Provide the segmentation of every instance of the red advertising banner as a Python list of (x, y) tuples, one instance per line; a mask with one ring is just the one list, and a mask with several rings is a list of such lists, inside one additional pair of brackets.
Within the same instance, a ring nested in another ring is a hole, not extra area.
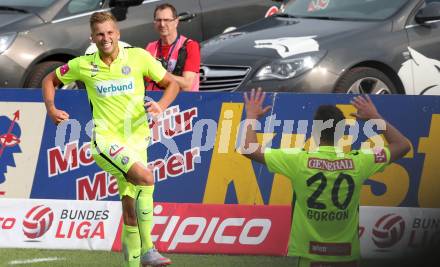
[[(157, 249), (164, 252), (229, 254), (279, 255), (286, 255), (291, 223), (291, 208), (287, 206), (238, 205), (162, 203), (156, 203), (154, 210), (154, 225), (152, 231), (152, 237)], [(112, 250), (120, 250), (120, 234), (119, 232)]]

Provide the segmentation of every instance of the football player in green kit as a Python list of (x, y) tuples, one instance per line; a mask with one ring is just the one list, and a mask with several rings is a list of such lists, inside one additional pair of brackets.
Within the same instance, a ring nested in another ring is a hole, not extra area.
[[(144, 265), (161, 266), (171, 264), (170, 260), (163, 256), (155, 249), (151, 239), (151, 230), (153, 219), (153, 204), (154, 176), (147, 167), (147, 140), (149, 133), (146, 112), (153, 116), (158, 115), (172, 103), (179, 91), (178, 85), (171, 76), (148, 52), (140, 48), (125, 47), (118, 45), (120, 34), (115, 18), (110, 12), (96, 12), (90, 17), (91, 38), (98, 48), (98, 52), (75, 58), (46, 76), (43, 82), (43, 96), (48, 114), (52, 121), (57, 124), (69, 118), (68, 112), (57, 109), (54, 103), (55, 89), (61, 82), (65, 84), (78, 80), (85, 83), (94, 124), (93, 134), (91, 142), (93, 156), (97, 164), (104, 170), (116, 177), (123, 210), (123, 224), (122, 242), (124, 254), (124, 265), (138, 267), (140, 263)], [(165, 88), (162, 98), (157, 102), (149, 102), (144, 106), (145, 89), (144, 84), (144, 76), (153, 80)], [(80, 103), (82, 108), (87, 103)]]
[[(336, 106), (324, 105), (319, 107), (314, 116), (314, 120), (327, 121), (332, 119), (333, 127), (322, 130), (320, 135), (316, 133), (312, 133), (315, 142), (318, 146), (316, 151), (308, 151), (296, 148), (282, 149), (264, 149), (258, 144), (254, 124), (261, 116), (269, 110), (271, 106), (262, 107), (266, 95), (259, 90), (244, 94), (246, 117), (249, 120), (246, 129), (244, 145), (241, 150), (242, 154), (267, 166), (270, 172), (282, 174), (290, 179), (295, 193), (295, 199), (292, 225), (288, 250), (288, 255), (298, 257), (299, 266), (318, 266), (322, 264), (326, 266), (351, 266), (357, 266), (360, 256), (360, 244), (358, 234), (360, 193), (363, 182), (375, 173), (383, 170), (389, 163), (401, 158), (410, 150), (410, 144), (406, 137), (387, 121), (383, 135), (388, 143), (386, 147), (359, 150), (355, 150), (345, 153), (337, 145), (342, 134), (338, 135), (336, 131), (338, 122), (344, 123), (344, 115)], [(357, 111), (353, 116), (360, 120), (383, 119), (369, 97), (357, 96), (351, 101)]]

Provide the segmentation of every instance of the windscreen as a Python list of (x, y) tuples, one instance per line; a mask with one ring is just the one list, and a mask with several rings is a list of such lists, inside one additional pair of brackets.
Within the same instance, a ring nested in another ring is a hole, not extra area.
[(388, 18), (401, 9), (409, 0), (291, 0), (286, 7), (284, 13), (294, 16), (299, 17), (323, 19), (336, 19), (359, 20), (383, 20)]

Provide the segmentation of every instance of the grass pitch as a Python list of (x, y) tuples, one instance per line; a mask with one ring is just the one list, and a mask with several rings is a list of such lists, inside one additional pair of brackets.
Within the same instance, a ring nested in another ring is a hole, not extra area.
[[(53, 250), (31, 249), (4, 249), (0, 248), (0, 267), (6, 266), (9, 267), (14, 266), (47, 267), (119, 267), (123, 264), (122, 254), (117, 252), (76, 250)], [(209, 255), (187, 254), (163, 254), (172, 259), (173, 262), (172, 267), (272, 267), (298, 267), (297, 259), (293, 257), (251, 256), (247, 255), (239, 255), (235, 256), (229, 255)], [(440, 266), (438, 260), (433, 261), (420, 259), (408, 261), (403, 259), (385, 260), (370, 260), (361, 260), (359, 267), (404, 267), (408, 266), (427, 267), (436, 267)]]
[[(42, 267), (89, 267), (87, 266), (99, 267), (122, 266), (122, 254), (114, 252), (98, 251), (70, 250), (52, 250), (30, 249), (0, 249), (0, 266), (19, 266)], [(242, 267), (259, 266), (263, 267), (273, 266), (282, 267), (287, 266), (291, 267), (296, 266), (296, 259), (291, 257), (252, 256), (205, 255), (183, 254), (164, 254), (172, 259), (173, 263), (171, 266), (180, 267), (200, 267), (204, 266), (215, 267)]]

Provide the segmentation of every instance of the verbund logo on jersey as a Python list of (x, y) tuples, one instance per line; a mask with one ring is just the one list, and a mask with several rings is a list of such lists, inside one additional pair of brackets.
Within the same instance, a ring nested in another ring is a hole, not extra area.
[(130, 94), (134, 92), (134, 81), (131, 77), (130, 79), (122, 79), (96, 82), (95, 85), (98, 95), (105, 97), (120, 95), (125, 94)]

